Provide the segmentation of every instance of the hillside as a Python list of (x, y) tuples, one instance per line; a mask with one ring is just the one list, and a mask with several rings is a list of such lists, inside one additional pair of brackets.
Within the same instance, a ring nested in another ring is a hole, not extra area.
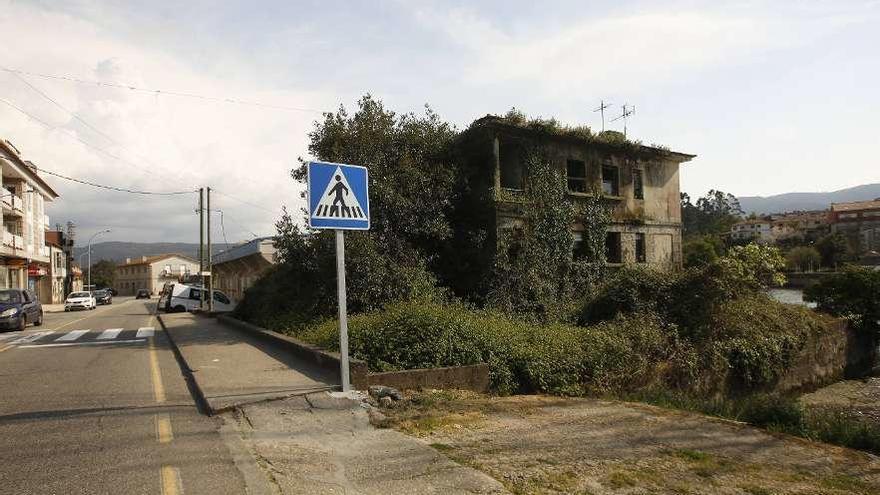
[(739, 197), (740, 204), (744, 212), (748, 214), (753, 212), (759, 214), (777, 213), (801, 210), (826, 210), (832, 202), (845, 202), (871, 200), (880, 197), (880, 183), (857, 186), (830, 192), (806, 193), (788, 193), (764, 197), (757, 196), (747, 197)]
[[(197, 259), (199, 246), (197, 243), (141, 243), (129, 242), (109, 241), (107, 242), (93, 243), (91, 249), (91, 255), (93, 263), (102, 259), (106, 259), (121, 263), (127, 258), (136, 258), (167, 253), (177, 253)], [(87, 247), (74, 247), (74, 256), (77, 261), (81, 253), (86, 253)], [(82, 263), (86, 263), (85, 257)]]

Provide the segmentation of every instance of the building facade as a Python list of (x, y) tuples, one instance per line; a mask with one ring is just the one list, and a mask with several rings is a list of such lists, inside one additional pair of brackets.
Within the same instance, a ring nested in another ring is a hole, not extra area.
[[(483, 216), (488, 226), (490, 250), (496, 250), (501, 231), (515, 228), (523, 222), (521, 194), (527, 182), (526, 158), (530, 150), (541, 149), (542, 157), (563, 173), (566, 179), (568, 200), (576, 203), (597, 193), (611, 212), (611, 224), (607, 227), (606, 246), (606, 261), (612, 265), (642, 263), (665, 269), (676, 269), (682, 265), (679, 167), (696, 156), (631, 143), (621, 145), (520, 126), (501, 117), (487, 116), (476, 121), (462, 134), (457, 145), (457, 154), (463, 158), (475, 204), (491, 203), (491, 212)], [(572, 248), (576, 256), (584, 231), (584, 225), (575, 224), (570, 226), (576, 243)], [(477, 198), (485, 190), (490, 191), (487, 199)]]
[(745, 220), (734, 224), (731, 228), (731, 239), (739, 241), (753, 241), (762, 244), (770, 244), (775, 242), (777, 232), (774, 232), (773, 223), (771, 220), (758, 219), (756, 220)]
[(52, 294), (43, 294), (51, 284), (47, 285), (44, 279), (50, 278), (50, 248), (46, 245), (45, 233), (49, 228), (49, 219), (45, 212), (46, 203), (58, 198), (58, 194), (38, 175), (38, 170), (34, 164), (23, 159), (19, 151), (8, 141), (0, 139), (0, 166), (2, 166), (2, 178), (0, 184), (0, 216), (2, 216), (2, 243), (0, 243), (0, 288), (26, 288), (32, 290), (41, 300), (53, 298)]
[(241, 300), (246, 289), (250, 287), (272, 266), (277, 262), (277, 251), (275, 247), (273, 237), (265, 237), (253, 240), (219, 253), (212, 257), (212, 273), (214, 277), (214, 287), (237, 301)]
[(49, 256), (50, 260), (48, 276), (42, 280), (41, 295), (40, 301), (45, 304), (58, 304), (63, 302), (67, 294), (73, 290), (73, 282), (74, 274), (71, 268), (72, 255), (71, 254), (73, 242), (61, 231), (52, 230), (46, 232), (46, 244), (49, 249)]
[(166, 282), (176, 282), (198, 272), (199, 264), (197, 260), (178, 254), (163, 254), (154, 256), (143, 256), (135, 260), (127, 258), (125, 263), (117, 265), (115, 277), (117, 290), (120, 295), (135, 295), (139, 289), (146, 289), (152, 294), (157, 294), (162, 288)]
[(858, 245), (861, 253), (880, 250), (880, 197), (874, 200), (843, 203), (832, 203), (828, 218), (833, 233), (839, 233), (850, 239), (853, 245)]

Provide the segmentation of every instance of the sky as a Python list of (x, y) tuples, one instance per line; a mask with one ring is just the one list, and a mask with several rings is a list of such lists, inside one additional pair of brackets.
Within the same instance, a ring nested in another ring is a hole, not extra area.
[[(681, 168), (681, 189), (695, 197), (715, 188), (741, 196), (832, 190), (880, 181), (880, 164), (875, 154), (880, 106), (880, 1), (490, 1), (175, 1), (127, 2), (69, 1), (25, 2), (0, 0), (0, 32), (5, 34), (0, 63), (0, 132), (40, 168), (95, 183), (156, 192), (190, 191), (212, 186), (212, 233), (215, 243), (232, 243), (272, 234), (282, 206), (297, 211), (302, 187), (289, 177), (298, 157), (308, 159), (307, 134), (324, 111), (354, 107), (359, 97), (369, 92), (397, 112), (422, 112), (425, 104), (461, 129), (485, 114), (502, 114), (514, 106), (527, 114), (600, 129), (599, 101), (611, 102), (610, 114), (618, 115), (624, 102), (637, 110), (627, 123), (628, 137), (698, 156)], [(106, 191), (43, 175), (61, 196), (48, 210), (52, 223), (76, 222), (79, 244), (97, 230), (112, 229), (102, 240), (149, 242), (198, 242), (197, 195), (148, 196)], [(606, 128), (622, 130), (621, 120), (606, 123)]]

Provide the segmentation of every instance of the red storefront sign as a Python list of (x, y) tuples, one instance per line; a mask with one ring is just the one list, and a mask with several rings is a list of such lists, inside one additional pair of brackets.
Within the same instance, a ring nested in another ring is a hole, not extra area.
[(32, 264), (28, 266), (28, 277), (37, 277), (46, 276), (47, 272), (45, 267), (38, 265)]

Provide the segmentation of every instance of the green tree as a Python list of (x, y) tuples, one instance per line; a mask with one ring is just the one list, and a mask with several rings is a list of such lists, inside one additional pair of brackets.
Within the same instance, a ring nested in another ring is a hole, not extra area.
[(787, 269), (795, 271), (805, 271), (818, 269), (821, 263), (821, 256), (817, 249), (809, 246), (799, 246), (791, 249), (786, 255), (786, 265)]
[(91, 281), (94, 286), (101, 288), (113, 287), (115, 282), (115, 278), (116, 264), (109, 260), (102, 259), (98, 261), (91, 266)]
[(702, 236), (686, 241), (683, 246), (683, 255), (685, 267), (698, 267), (705, 266), (712, 263), (718, 259), (720, 253), (723, 249), (723, 244), (717, 236), (708, 235)]
[(835, 233), (824, 236), (816, 242), (816, 248), (821, 257), (821, 262), (824, 267), (835, 268), (844, 261), (846, 260), (849, 253), (849, 246), (846, 237), (839, 233)]
[(728, 232), (734, 223), (738, 222), (743, 212), (737, 198), (731, 194), (716, 190), (710, 190), (706, 195), (698, 199), (696, 204), (692, 203), (689, 195), (681, 192), (681, 207), (683, 231), (684, 235), (688, 236), (692, 235), (717, 234)]
[(858, 327), (876, 334), (880, 328), (880, 272), (863, 267), (848, 266), (840, 273), (826, 277), (804, 291), (804, 299), (809, 301), (816, 302), (818, 309), (825, 311), (833, 315), (851, 319)]
[(764, 290), (771, 286), (779, 286), (784, 284), (786, 279), (782, 272), (785, 266), (785, 260), (780, 250), (775, 247), (752, 243), (745, 246), (733, 246), (726, 255), (718, 260), (718, 264), (722, 269), (730, 292), (735, 292), (741, 290)]

